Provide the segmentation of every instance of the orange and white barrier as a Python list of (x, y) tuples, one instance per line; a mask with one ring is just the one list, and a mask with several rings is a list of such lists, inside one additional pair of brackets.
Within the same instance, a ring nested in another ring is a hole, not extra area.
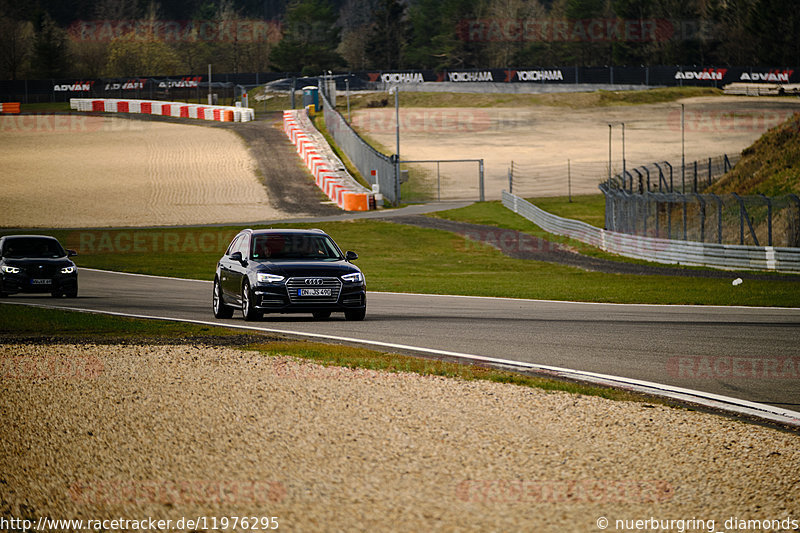
[(5, 103), (0, 103), (0, 113), (9, 114), (9, 113), (14, 114), (19, 114), (20, 110), (21, 102), (7, 102)]
[(71, 108), (78, 111), (109, 112), (135, 113), (198, 119), (229, 122), (245, 122), (254, 120), (254, 109), (231, 106), (211, 106), (203, 104), (190, 104), (179, 102), (171, 102), (131, 99), (107, 99), (85, 98), (71, 98), (70, 103)]
[(349, 174), (340, 160), (333, 152), (325, 139), (314, 127), (309, 120), (305, 110), (291, 110), (283, 112), (284, 131), (295, 146), (300, 156), (314, 176), (317, 184), (323, 192), (341, 208), (347, 211), (366, 211), (375, 208), (374, 195), (370, 190), (362, 186)]

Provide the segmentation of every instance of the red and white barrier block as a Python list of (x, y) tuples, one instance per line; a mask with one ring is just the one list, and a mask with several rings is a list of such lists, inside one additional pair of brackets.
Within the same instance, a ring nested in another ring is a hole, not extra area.
[(131, 99), (107, 99), (85, 98), (71, 98), (70, 103), (71, 108), (78, 111), (111, 112), (147, 114), (228, 122), (245, 122), (254, 120), (254, 109), (231, 106), (212, 106), (201, 104), (188, 104), (180, 102), (171, 102)]
[(358, 183), (347, 171), (341, 161), (333, 152), (324, 137), (314, 127), (309, 120), (305, 110), (283, 111), (284, 131), (297, 149), (298, 153), (314, 176), (317, 184), (341, 209), (348, 211), (366, 211), (375, 208), (375, 203), (373, 192)]

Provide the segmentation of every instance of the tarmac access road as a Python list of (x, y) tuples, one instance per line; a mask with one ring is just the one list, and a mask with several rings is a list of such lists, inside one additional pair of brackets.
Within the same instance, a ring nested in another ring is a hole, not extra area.
[(14, 295), (4, 301), (55, 307), (250, 326), (302, 335), (345, 338), (386, 350), (387, 343), (403, 345), (402, 352), (441, 350), (607, 374), (701, 391), (798, 411), (800, 404), (800, 308), (766, 308), (585, 303), (369, 292), (367, 318), (362, 322), (346, 322), (342, 314), (335, 314), (328, 320), (318, 321), (305, 314), (266, 315), (263, 321), (245, 323), (238, 312), (229, 320), (216, 320), (211, 312), (211, 281), (187, 280), (82, 269), (80, 273), (80, 296), (76, 299), (59, 299), (36, 295)]

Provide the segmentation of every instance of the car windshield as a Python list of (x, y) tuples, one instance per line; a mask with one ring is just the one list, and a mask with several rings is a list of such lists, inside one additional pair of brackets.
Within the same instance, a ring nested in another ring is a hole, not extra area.
[(324, 235), (294, 234), (267, 234), (254, 236), (251, 253), (252, 259), (259, 261), (308, 260), (334, 261), (342, 259), (341, 253), (330, 238)]
[(5, 243), (2, 252), (2, 257), (15, 258), (59, 258), (67, 255), (65, 251), (56, 239), (46, 238), (32, 238), (20, 238), (8, 239)]

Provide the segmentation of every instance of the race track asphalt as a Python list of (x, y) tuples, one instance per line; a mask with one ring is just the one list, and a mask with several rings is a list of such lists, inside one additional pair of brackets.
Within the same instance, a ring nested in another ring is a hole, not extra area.
[(5, 301), (70, 308), (263, 327), (284, 331), (351, 338), (368, 343), (389, 343), (521, 361), (626, 377), (723, 395), (797, 411), (800, 404), (800, 308), (765, 308), (600, 304), (409, 294), (369, 293), (367, 319), (362, 322), (347, 322), (341, 314), (334, 314), (330, 320), (316, 321), (309, 315), (268, 315), (258, 323), (245, 323), (238, 312), (231, 320), (216, 320), (211, 313), (211, 282), (164, 278), (82, 269), (80, 275), (80, 296), (76, 299), (53, 299), (48, 296), (15, 295)]

